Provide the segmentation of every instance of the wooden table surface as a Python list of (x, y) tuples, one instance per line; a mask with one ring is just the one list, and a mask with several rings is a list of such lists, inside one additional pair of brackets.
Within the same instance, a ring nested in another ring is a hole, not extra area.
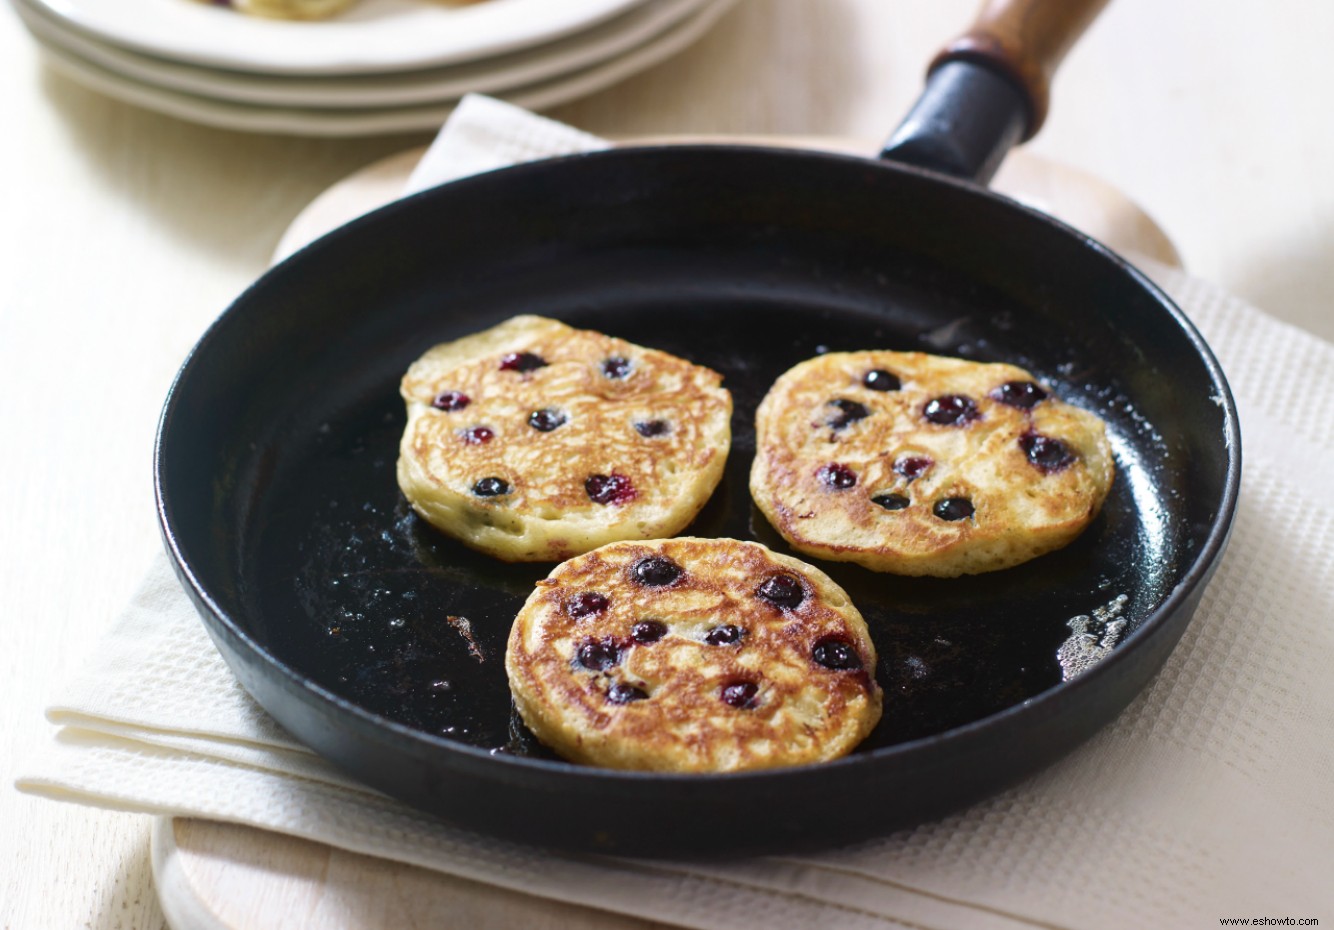
[[(0, 148), (0, 379), (0, 548), (0, 609), (7, 641), (0, 667), (6, 725), (0, 733), (0, 756), (8, 782), (50, 733), (41, 709), (57, 682), (70, 675), (131, 591), (158, 543), (149, 478), (152, 438), (159, 407), (177, 365), (205, 326), (264, 266), (286, 224), (323, 188), (371, 161), (426, 140), (420, 135), (332, 141), (258, 136), (202, 128), (111, 101), (49, 72), (10, 10), (0, 10), (0, 114), (7, 141)], [(1334, 339), (1334, 171), (1334, 123), (1325, 116), (1334, 79), (1334, 4), (1306, 1), (1116, 0), (1070, 58), (1056, 85), (1052, 118), (1032, 149), (1105, 178), (1151, 212), (1181, 250), (1186, 267), (1284, 319)], [(911, 103), (933, 48), (968, 22), (975, 0), (744, 0), (708, 37), (679, 57), (612, 89), (552, 112), (558, 118), (603, 135), (741, 133), (879, 136)], [(0, 799), (0, 928), (150, 928), (164, 926), (148, 872), (149, 818), (36, 801), (5, 787)], [(552, 911), (548, 926), (592, 927), (578, 911)]]

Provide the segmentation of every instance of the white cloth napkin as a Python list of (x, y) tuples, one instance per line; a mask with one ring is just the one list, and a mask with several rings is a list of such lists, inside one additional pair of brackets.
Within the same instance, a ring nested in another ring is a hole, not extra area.
[(607, 149), (611, 144), (597, 137), (491, 97), (471, 93), (463, 98), (409, 177), (404, 193), (411, 194), (466, 176), (537, 159)]
[[(768, 857), (731, 863), (645, 862), (586, 856), (559, 856), (451, 828), (348, 780), (277, 727), (238, 686), (211, 643), (162, 556), (89, 665), (54, 701), (47, 715), (59, 728), (52, 745), (29, 763), (17, 786), (36, 795), (118, 809), (246, 823), (534, 894), (693, 927), (801, 930), (812, 927), (1047, 928), (1206, 927), (1228, 917), (1315, 918), (1334, 925), (1334, 497), (1328, 481), (1334, 452), (1334, 347), (1180, 273), (1154, 267), (1153, 272), (1202, 330), (1224, 363), (1241, 408), (1246, 446), (1246, 479), (1231, 547), (1184, 638), (1159, 676), (1122, 716), (1078, 752), (1015, 789), (935, 823), (822, 855)], [(598, 140), (490, 101), (469, 100), (446, 126), (412, 185), (524, 158), (603, 145)]]

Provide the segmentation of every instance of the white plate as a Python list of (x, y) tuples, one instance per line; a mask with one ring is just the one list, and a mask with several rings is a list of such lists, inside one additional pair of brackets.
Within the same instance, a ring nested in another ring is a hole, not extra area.
[(520, 52), (479, 61), (423, 71), (324, 77), (265, 75), (210, 69), (147, 56), (87, 37), (44, 11), (41, 0), (13, 0), (14, 8), (29, 30), (44, 42), (129, 79), (177, 91), (236, 102), (278, 106), (333, 108), (401, 106), (450, 100), (469, 92), (494, 93), (543, 81), (616, 58), (677, 24), (713, 0), (646, 0), (628, 12), (575, 35)]
[[(374, 135), (437, 129), (452, 110), (454, 101), (443, 101), (435, 105), (370, 109), (311, 109), (252, 106), (183, 93), (129, 79), (40, 40), (47, 60), (53, 67), (82, 84), (120, 100), (186, 120), (221, 128), (280, 134), (329, 137)], [(625, 54), (602, 64), (551, 80), (514, 89), (498, 96), (529, 109), (541, 110), (596, 92), (673, 56), (702, 36), (737, 0), (714, 0), (707, 6), (673, 28)]]
[(332, 21), (288, 22), (245, 16), (225, 7), (191, 0), (37, 0), (43, 8), (68, 24), (102, 40), (164, 58), (243, 71), (277, 74), (341, 74), (410, 70), (479, 59), (532, 46), (583, 30), (637, 5), (642, 0), (487, 0), (463, 6), (451, 5), (450, 0), (364, 0)]

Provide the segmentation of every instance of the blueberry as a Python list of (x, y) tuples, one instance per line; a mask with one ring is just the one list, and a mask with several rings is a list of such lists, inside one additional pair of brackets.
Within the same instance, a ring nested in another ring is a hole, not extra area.
[(962, 395), (946, 395), (932, 399), (924, 406), (923, 415), (929, 422), (938, 425), (963, 427), (980, 417), (976, 402), (970, 398)]
[(635, 488), (629, 478), (620, 474), (604, 475), (591, 475), (585, 482), (585, 489), (588, 496), (593, 502), (600, 504), (624, 504), (633, 500), (636, 496)]
[(812, 658), (820, 665), (833, 670), (856, 670), (862, 668), (862, 660), (856, 649), (846, 640), (833, 635), (819, 640), (812, 649)]
[(793, 575), (782, 573), (770, 576), (756, 590), (756, 596), (783, 610), (792, 610), (799, 606), (805, 598), (805, 591), (800, 581)]
[(594, 671), (604, 671), (616, 665), (620, 660), (620, 650), (612, 640), (606, 639), (599, 641), (588, 640), (577, 649), (576, 656), (578, 663), (585, 668)]
[(1022, 409), (1031, 409), (1038, 403), (1047, 398), (1048, 393), (1035, 383), (1031, 381), (1008, 381), (989, 393), (992, 398), (1010, 406)]
[(511, 489), (509, 484), (504, 479), (497, 477), (485, 477), (480, 479), (473, 485), (472, 492), (479, 497), (493, 497), (508, 494)]
[(611, 379), (624, 379), (629, 375), (632, 369), (632, 363), (624, 357), (614, 356), (603, 360), (601, 369), (604, 376)]
[(845, 490), (854, 486), (857, 482), (857, 474), (846, 466), (838, 463), (832, 463), (821, 467), (816, 474), (819, 479), (830, 490)]
[(758, 693), (758, 685), (749, 681), (739, 681), (725, 685), (720, 691), (720, 699), (730, 706), (740, 709), (750, 709), (756, 706), (755, 699)]
[(884, 493), (873, 496), (871, 500), (873, 503), (888, 511), (896, 511), (906, 509), (910, 504), (909, 498), (903, 495), (895, 493)]
[(637, 622), (632, 628), (631, 635), (636, 642), (643, 644), (649, 644), (659, 640), (668, 632), (666, 624), (658, 620), (650, 619)]
[(712, 628), (705, 636), (704, 640), (707, 644), (716, 646), (721, 645), (730, 645), (738, 642), (745, 636), (745, 630), (734, 625), (724, 624)]
[(1019, 444), (1030, 463), (1045, 473), (1050, 473), (1064, 469), (1075, 461), (1075, 455), (1064, 442), (1056, 438), (1034, 433), (1029, 433), (1019, 438)]
[(933, 514), (939, 519), (952, 522), (966, 519), (972, 516), (976, 510), (968, 498), (958, 497), (939, 500), (933, 507)]
[(631, 570), (632, 575), (636, 581), (643, 585), (653, 587), (661, 587), (669, 585), (678, 580), (682, 573), (681, 567), (669, 559), (658, 556), (650, 556), (636, 562)]
[(508, 353), (500, 359), (499, 366), (501, 370), (515, 371), (524, 373), (547, 366), (546, 360), (540, 356), (529, 352)]
[(670, 425), (666, 420), (660, 420), (639, 421), (634, 423), (635, 430), (642, 436), (646, 438), (654, 438), (668, 433), (670, 429)]
[(443, 392), (435, 396), (432, 401), (432, 407), (449, 412), (455, 412), (465, 408), (472, 402), (466, 394), (453, 390)]
[(876, 369), (866, 373), (863, 379), (863, 385), (868, 389), (881, 392), (896, 391), (901, 388), (901, 381), (897, 376), (883, 369)]
[(553, 408), (544, 408), (532, 412), (527, 420), (530, 427), (542, 432), (549, 432), (565, 424), (569, 418), (561, 411)]

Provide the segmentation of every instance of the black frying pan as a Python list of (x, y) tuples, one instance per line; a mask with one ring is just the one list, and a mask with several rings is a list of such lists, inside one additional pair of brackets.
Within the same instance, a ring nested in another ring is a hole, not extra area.
[[(1158, 289), (1107, 249), (1055, 221), (942, 172), (986, 177), (1009, 145), (1040, 122), (1042, 78), (1003, 43), (983, 41), (1017, 16), (1048, 67), (1101, 3), (1055, 1), (989, 17), (934, 70), (926, 95), (891, 143), (893, 156), (939, 170), (825, 154), (738, 147), (637, 148), (535, 163), (456, 182), (394, 204), (336, 231), (267, 273), (220, 317), (188, 358), (168, 398), (157, 443), (156, 484), (165, 543), (215, 642), (247, 690), (295, 736), (367, 783), (470, 829), (558, 847), (651, 855), (770, 851), (851, 841), (930, 818), (1004, 788), (1068, 752), (1128, 705), (1176, 644), (1226, 543), (1240, 478), (1237, 414), (1220, 368), (1194, 328)], [(787, 551), (748, 499), (755, 405), (781, 371), (823, 350), (916, 349), (1020, 364), (1108, 421), (1120, 472), (1101, 516), (1071, 547), (1006, 572), (954, 580), (905, 579), (823, 562), (868, 618), (887, 700), (883, 723), (851, 757), (819, 766), (730, 775), (680, 776), (612, 771), (563, 763), (536, 744), (511, 712), (502, 655), (513, 614), (549, 565), (507, 565), (465, 550), (415, 518), (397, 491), (393, 468), (404, 415), (396, 388), (403, 369), (427, 346), (533, 311), (675, 353), (721, 371), (735, 398), (734, 446), (723, 483), (689, 532), (754, 539)], [(1065, 682), (1058, 653), (1072, 635), (1071, 619), (1116, 604), (1127, 627), (1117, 647), (1089, 672)], [(1036, 15), (1054, 9), (1073, 18), (1054, 27)]]

